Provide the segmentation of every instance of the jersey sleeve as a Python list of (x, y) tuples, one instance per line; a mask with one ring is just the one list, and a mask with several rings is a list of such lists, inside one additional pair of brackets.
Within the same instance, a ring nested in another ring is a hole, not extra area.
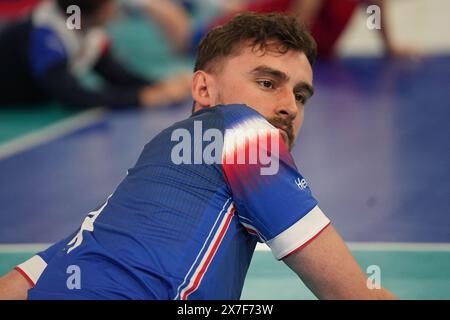
[(225, 178), (230, 189), (237, 209), (237, 215), (241, 223), (248, 232), (258, 237), (259, 241), (267, 244), (275, 257), (280, 260), (305, 246), (330, 224), (329, 220), (320, 209), (317, 201), (313, 196), (306, 180), (299, 172), (286, 146), (278, 129), (274, 127), (261, 116), (255, 116), (241, 121), (236, 121), (225, 132), (224, 147), (222, 155), (222, 166)]
[(13, 268), (17, 271), (22, 274), (33, 288), (46, 268), (48, 264), (52, 259), (58, 252), (63, 250), (69, 242), (77, 233), (73, 233), (73, 234), (57, 243), (51, 246), (45, 250), (38, 253), (29, 259)]

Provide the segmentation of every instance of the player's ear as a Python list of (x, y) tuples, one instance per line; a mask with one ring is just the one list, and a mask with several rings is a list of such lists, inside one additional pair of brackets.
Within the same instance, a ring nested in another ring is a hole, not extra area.
[(201, 70), (194, 72), (192, 83), (192, 96), (196, 104), (196, 111), (200, 109), (209, 107), (213, 104), (211, 92), (211, 76), (205, 72)]

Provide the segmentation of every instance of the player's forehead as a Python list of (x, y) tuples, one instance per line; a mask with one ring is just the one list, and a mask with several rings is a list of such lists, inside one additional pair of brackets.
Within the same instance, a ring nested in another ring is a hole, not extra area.
[(288, 76), (290, 80), (295, 81), (312, 82), (313, 72), (310, 64), (305, 54), (296, 50), (284, 50), (280, 51), (276, 44), (262, 49), (249, 45), (243, 45), (235, 54), (225, 58), (220, 62), (222, 65), (219, 72), (226, 77), (239, 76), (249, 74), (255, 74), (255, 71), (264, 69), (276, 71), (279, 71)]

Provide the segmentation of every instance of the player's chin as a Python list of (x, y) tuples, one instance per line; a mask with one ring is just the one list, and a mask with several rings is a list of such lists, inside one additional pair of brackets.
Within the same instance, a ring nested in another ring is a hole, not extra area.
[(294, 146), (294, 144), (293, 140), (290, 140), (287, 142), (286, 143), (287, 146), (289, 151), (293, 151), (292, 150)]
[(291, 139), (287, 133), (283, 130), (280, 130), (281, 134), (281, 136), (285, 144), (288, 148), (288, 149), (290, 152), (293, 146), (293, 139)]

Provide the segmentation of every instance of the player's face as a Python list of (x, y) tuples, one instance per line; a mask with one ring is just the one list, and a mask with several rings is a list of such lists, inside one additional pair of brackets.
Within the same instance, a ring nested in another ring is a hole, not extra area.
[(212, 92), (212, 105), (223, 104), (245, 104), (253, 108), (260, 113), (271, 123), (279, 129), (287, 146), (291, 149), (296, 139), (304, 118), (304, 111), (305, 103), (313, 93), (312, 82), (313, 75), (311, 65), (304, 54), (293, 50), (281, 55), (277, 50), (261, 52), (248, 47), (241, 54), (226, 59), (214, 79), (215, 88)]

